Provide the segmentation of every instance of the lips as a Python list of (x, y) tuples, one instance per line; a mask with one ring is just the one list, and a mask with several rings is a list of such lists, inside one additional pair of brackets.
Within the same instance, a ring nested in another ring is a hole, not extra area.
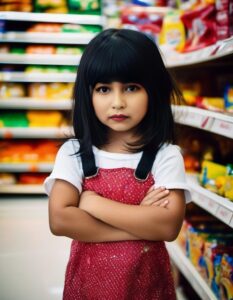
[(129, 117), (121, 114), (119, 115), (113, 115), (109, 118), (115, 121), (123, 121), (127, 119)]

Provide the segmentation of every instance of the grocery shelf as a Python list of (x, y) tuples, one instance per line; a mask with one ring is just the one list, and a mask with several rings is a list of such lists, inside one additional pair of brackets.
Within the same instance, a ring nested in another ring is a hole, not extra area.
[(0, 20), (20, 21), (39, 22), (44, 22), (65, 23), (69, 23), (85, 25), (99, 25), (104, 26), (106, 21), (105, 17), (96, 15), (88, 15), (68, 14), (42, 13), (20, 12), (2, 12), (4, 11), (0, 12)]
[(0, 109), (23, 109), (50, 110), (70, 110), (72, 105), (71, 100), (65, 99), (64, 100), (44, 99), (38, 98), (22, 97), (14, 98), (7, 98), (3, 100), (0, 100)]
[(166, 242), (166, 247), (170, 256), (172, 260), (186, 278), (189, 281), (193, 288), (202, 300), (217, 300), (217, 299), (208, 285), (201, 276), (196, 269), (182, 251), (180, 247), (178, 246), (176, 242)]
[(76, 73), (64, 73), (66, 72), (60, 73), (45, 73), (27, 72), (29, 73), (21, 72), (0, 72), (0, 81), (7, 82), (73, 82), (75, 81)]
[(0, 185), (0, 194), (44, 194), (45, 192), (43, 186), (44, 185), (34, 184), (17, 184), (13, 185)]
[(50, 173), (52, 170), (54, 164), (52, 163), (38, 163), (35, 162), (31, 163), (0, 163), (0, 172), (12, 172), (16, 173), (20, 172), (46, 172)]
[(187, 125), (201, 129), (221, 135), (233, 139), (233, 116), (228, 115), (221, 113), (214, 112), (207, 110), (186, 106), (179, 106), (173, 105), (173, 110), (176, 122), (182, 124)]
[(70, 127), (66, 126), (62, 127), (30, 127), (32, 128), (26, 127), (10, 127), (0, 128), (0, 138), (8, 139), (15, 138), (53, 138), (51, 139), (58, 138), (67, 138), (71, 136), (72, 135), (72, 131)]
[(196, 175), (188, 175), (187, 178), (188, 184), (191, 190), (192, 201), (202, 208), (207, 211), (226, 224), (232, 228), (233, 228), (233, 202), (210, 191), (202, 187), (198, 184), (198, 181)]
[(0, 63), (14, 64), (18, 64), (49, 65), (69, 65), (76, 66), (80, 63), (81, 55), (56, 54), (6, 54), (2, 53), (0, 57)]
[(90, 40), (94, 38), (96, 34), (92, 33), (50, 33), (44, 32), (46, 33), (32, 32), (7, 32), (5, 33), (0, 33), (0, 42), (4, 42), (25, 43), (40, 43), (49, 44), (47, 43), (54, 44), (65, 44), (80, 45), (84, 45), (88, 44)]
[(219, 41), (215, 44), (198, 50), (186, 53), (179, 53), (174, 50), (171, 49), (166, 46), (161, 46), (161, 51), (162, 51), (165, 63), (168, 68), (182, 67), (206, 62), (217, 59), (223, 57), (228, 56), (233, 54), (233, 37), (232, 37), (225, 40)]

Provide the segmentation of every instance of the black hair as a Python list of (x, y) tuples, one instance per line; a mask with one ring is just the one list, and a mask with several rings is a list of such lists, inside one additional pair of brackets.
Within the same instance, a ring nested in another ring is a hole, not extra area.
[(181, 95), (172, 77), (169, 73), (164, 64), (158, 48), (152, 40), (144, 34), (133, 30), (123, 29), (107, 29), (96, 36), (87, 46), (82, 56), (78, 69), (77, 76), (74, 87), (73, 123), (75, 138), (79, 140), (80, 144), (80, 148), (79, 152), (87, 152), (91, 150), (92, 144), (99, 148), (108, 143), (108, 128), (99, 121), (96, 117), (92, 103), (92, 93), (93, 89), (98, 82), (105, 83), (110, 83), (116, 81), (124, 83), (130, 82), (137, 83), (143, 86), (147, 92), (149, 101), (148, 110), (144, 118), (136, 128), (136, 133), (139, 138), (134, 144), (128, 144), (129, 151), (136, 152), (146, 150), (150, 150), (156, 153), (164, 143), (174, 143), (174, 122), (171, 107), (171, 101), (181, 99)]

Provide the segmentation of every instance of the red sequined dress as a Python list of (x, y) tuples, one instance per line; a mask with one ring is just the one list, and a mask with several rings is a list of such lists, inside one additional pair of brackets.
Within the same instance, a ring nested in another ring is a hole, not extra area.
[[(70, 257), (66, 272), (65, 283), (63, 298), (65, 300), (176, 300), (173, 281), (170, 268), (170, 263), (164, 242), (159, 241), (155, 242), (142, 240), (140, 241), (127, 241), (95, 243), (88, 243), (76, 241), (72, 241)], [(135, 205), (139, 205), (148, 190), (154, 183), (151, 173), (145, 181), (138, 181), (134, 176), (134, 170), (127, 168), (117, 168), (115, 169), (99, 169), (98, 175), (89, 179), (84, 179), (83, 186), (83, 190), (92, 190), (104, 197), (123, 203)]]

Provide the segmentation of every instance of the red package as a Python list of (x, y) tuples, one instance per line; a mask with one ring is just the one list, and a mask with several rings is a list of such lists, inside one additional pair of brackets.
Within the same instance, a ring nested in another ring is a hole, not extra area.
[(216, 11), (214, 5), (199, 5), (196, 9), (186, 12), (181, 16), (181, 20), (182, 20), (188, 32), (188, 37), (182, 52), (188, 52), (200, 49), (208, 46), (212, 44), (216, 43), (217, 39), (216, 34), (216, 26), (215, 15)]
[(216, 12), (217, 32), (217, 39), (220, 40), (225, 39), (229, 37), (233, 34), (233, 0), (216, 0), (216, 4), (215, 5), (217, 13)]

